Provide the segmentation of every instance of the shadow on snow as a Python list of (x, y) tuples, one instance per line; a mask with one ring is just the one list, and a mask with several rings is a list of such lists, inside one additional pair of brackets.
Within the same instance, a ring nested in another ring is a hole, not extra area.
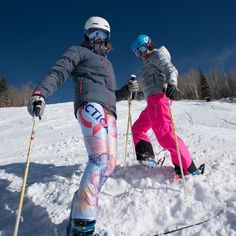
[[(50, 236), (54, 235), (54, 228), (65, 228), (67, 219), (62, 223), (58, 225), (52, 223), (47, 212), (46, 208), (40, 207), (42, 206), (35, 205), (33, 201), (25, 195), (24, 200), (21, 216), (21, 221), (19, 227), (18, 236), (42, 236), (40, 235)], [(8, 236), (13, 234), (16, 217), (15, 213), (18, 207), (20, 193), (16, 191), (14, 192), (8, 190), (8, 186), (12, 183), (8, 180), (4, 179), (0, 179), (0, 188), (1, 192), (0, 203), (0, 236)], [(55, 166), (51, 164), (47, 164), (31, 163), (30, 165), (28, 178), (27, 181), (27, 186), (36, 183), (46, 183), (52, 181), (54, 175), (62, 176), (70, 179), (75, 172), (78, 175), (82, 174), (81, 165), (65, 166)], [(23, 178), (25, 166), (25, 163), (15, 163), (7, 165), (3, 166), (0, 166), (0, 170), (4, 170), (8, 174), (12, 174)]]

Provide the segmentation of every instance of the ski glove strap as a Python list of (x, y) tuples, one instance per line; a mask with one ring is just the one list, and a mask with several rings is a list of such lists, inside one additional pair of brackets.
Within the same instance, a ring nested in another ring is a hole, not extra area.
[(43, 97), (38, 95), (33, 95), (30, 99), (28, 103), (28, 108), (27, 106), (29, 114), (34, 117), (35, 116), (40, 118), (41, 120), (42, 115), (43, 115), (45, 107), (45, 101)]

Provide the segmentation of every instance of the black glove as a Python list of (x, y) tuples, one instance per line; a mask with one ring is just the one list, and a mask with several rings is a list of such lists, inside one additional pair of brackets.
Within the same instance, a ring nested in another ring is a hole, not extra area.
[(139, 88), (138, 82), (136, 78), (136, 75), (132, 74), (131, 74), (130, 78), (127, 83), (127, 88), (129, 91), (130, 92), (138, 92)]
[(27, 106), (29, 114), (34, 117), (35, 116), (40, 118), (40, 120), (44, 112), (45, 106), (45, 101), (43, 97), (38, 95), (33, 95), (30, 99), (28, 103), (28, 106)]
[(167, 87), (164, 92), (165, 92), (165, 93), (167, 97), (173, 100), (176, 99), (177, 95), (177, 90), (176, 86), (169, 84), (168, 83)]

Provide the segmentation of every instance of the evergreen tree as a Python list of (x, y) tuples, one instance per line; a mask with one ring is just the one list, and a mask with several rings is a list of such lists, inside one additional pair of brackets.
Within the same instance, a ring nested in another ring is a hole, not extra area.
[(6, 78), (2, 77), (0, 80), (0, 104), (1, 108), (3, 106), (5, 106), (5, 102), (7, 101), (8, 95), (8, 83)]
[(200, 98), (202, 99), (206, 99), (204, 100), (210, 101), (210, 88), (206, 78), (202, 71), (199, 69), (200, 76), (199, 77), (199, 84)]
[(0, 96), (2, 96), (2, 95), (7, 93), (8, 89), (8, 82), (7, 81), (3, 76), (0, 80)]

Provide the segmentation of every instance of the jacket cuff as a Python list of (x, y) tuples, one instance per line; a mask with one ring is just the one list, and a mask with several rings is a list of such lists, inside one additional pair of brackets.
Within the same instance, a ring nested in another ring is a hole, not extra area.
[(42, 91), (38, 90), (35, 90), (33, 93), (33, 95), (38, 95), (42, 96)]
[(42, 91), (40, 90), (36, 90), (33, 92), (33, 96), (35, 96), (35, 95), (43, 97), (45, 100), (45, 96), (44, 96)]

